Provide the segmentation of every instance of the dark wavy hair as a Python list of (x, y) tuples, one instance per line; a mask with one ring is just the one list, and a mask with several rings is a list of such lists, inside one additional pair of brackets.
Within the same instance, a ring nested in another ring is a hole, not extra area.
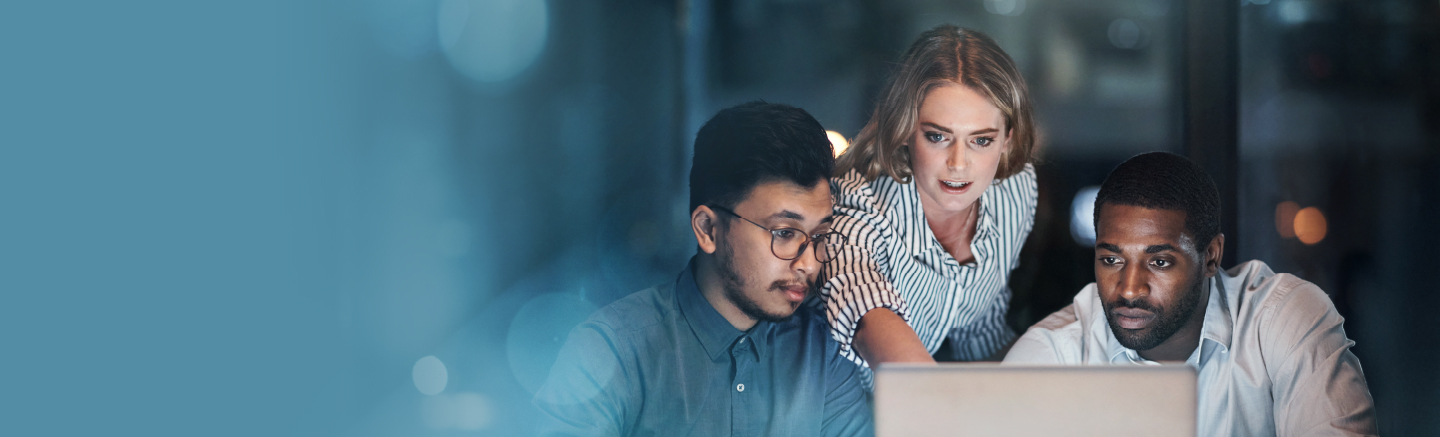
[(699, 131), (695, 140), (690, 180), (690, 211), (701, 205), (713, 205), (731, 208), (745, 199), (756, 185), (775, 180), (786, 180), (807, 188), (820, 181), (827, 180), (834, 168), (833, 148), (821, 124), (804, 110), (787, 105), (755, 101), (722, 110), (709, 120)]

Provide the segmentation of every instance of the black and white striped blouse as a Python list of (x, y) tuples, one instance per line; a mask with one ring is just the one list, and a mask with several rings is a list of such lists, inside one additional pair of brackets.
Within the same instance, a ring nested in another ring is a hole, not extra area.
[(1017, 335), (1004, 323), (1011, 293), (1007, 285), (1010, 272), (1017, 267), (1019, 253), (1033, 226), (1038, 194), (1034, 167), (1028, 164), (1022, 172), (995, 182), (980, 196), (980, 216), (970, 248), (976, 261), (962, 265), (940, 245), (926, 221), (914, 183), (900, 183), (885, 174), (868, 183), (856, 170), (830, 181), (836, 198), (834, 230), (845, 235), (848, 241), (837, 258), (825, 265), (821, 278), (827, 278), (821, 293), (835, 339), (841, 344), (841, 353), (861, 366), (869, 367), (851, 346), (858, 320), (870, 310), (881, 307), (892, 310), (908, 322), (932, 355), (948, 336), (960, 361), (987, 359)]

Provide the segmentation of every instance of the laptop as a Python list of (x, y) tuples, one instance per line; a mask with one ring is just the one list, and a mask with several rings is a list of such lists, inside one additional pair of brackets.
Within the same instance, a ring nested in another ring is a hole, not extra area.
[(1121, 436), (1193, 437), (1196, 431), (1196, 372), (1184, 363), (1153, 366), (1050, 366), (950, 363), (936, 365), (884, 364), (876, 371), (874, 399), (877, 437), (970, 436)]

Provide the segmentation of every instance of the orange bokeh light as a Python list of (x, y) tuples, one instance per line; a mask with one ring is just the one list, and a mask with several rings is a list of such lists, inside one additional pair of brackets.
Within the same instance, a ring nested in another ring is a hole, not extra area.
[(849, 143), (847, 139), (841, 134), (832, 130), (827, 130), (826, 132), (827, 136), (833, 147), (835, 157), (838, 157), (848, 149)]
[(1307, 207), (1299, 210), (1295, 215), (1294, 220), (1294, 232), (1301, 242), (1307, 245), (1312, 245), (1316, 244), (1324, 239), (1328, 231), (1328, 224), (1326, 219), (1322, 212), (1316, 207)]

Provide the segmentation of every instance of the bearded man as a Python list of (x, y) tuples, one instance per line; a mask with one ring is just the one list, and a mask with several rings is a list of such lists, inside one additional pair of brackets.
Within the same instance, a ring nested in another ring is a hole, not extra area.
[(1159, 362), (1184, 362), (1197, 369), (1198, 435), (1279, 435), (1376, 435), (1373, 405), (1359, 361), (1350, 349), (1355, 343), (1345, 336), (1342, 319), (1325, 293), (1315, 285), (1289, 274), (1276, 274), (1262, 261), (1249, 261), (1222, 272), (1220, 265), (1225, 239), (1219, 231), (1220, 203), (1215, 183), (1196, 164), (1178, 155), (1159, 152), (1135, 156), (1114, 169), (1100, 188), (1094, 208), (1097, 235), (1094, 262), (1096, 282), (1085, 287), (1070, 305), (1030, 328), (1009, 351), (1004, 363), (1059, 364), (1153, 364)]
[(572, 331), (534, 403), (543, 413), (540, 436), (852, 436), (873, 434), (872, 416), (856, 365), (840, 355), (823, 313), (802, 302), (815, 293), (819, 266), (829, 260), (843, 237), (828, 230), (833, 218), (829, 178), (833, 170), (833, 150), (821, 125), (804, 110), (783, 105), (754, 102), (723, 110), (704, 125), (697, 135), (690, 179), (690, 222), (699, 250), (673, 283), (638, 292), (608, 305)]

